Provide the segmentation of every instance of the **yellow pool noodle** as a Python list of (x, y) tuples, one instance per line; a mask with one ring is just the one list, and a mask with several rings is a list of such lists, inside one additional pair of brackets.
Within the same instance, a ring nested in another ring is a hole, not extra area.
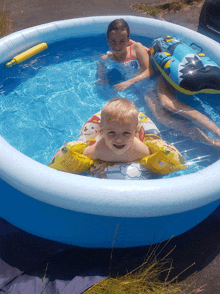
[(48, 47), (46, 43), (42, 43), (33, 47), (18, 55), (13, 58), (11, 62), (7, 63), (6, 66), (9, 67), (14, 66), (12, 65), (20, 63), (39, 53), (44, 50), (48, 48)]

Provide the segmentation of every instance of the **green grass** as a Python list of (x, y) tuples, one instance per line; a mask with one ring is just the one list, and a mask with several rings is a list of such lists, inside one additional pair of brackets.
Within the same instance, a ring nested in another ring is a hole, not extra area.
[(121, 277), (111, 278), (106, 279), (96, 284), (88, 290), (83, 293), (86, 294), (101, 294), (99, 293), (108, 294), (116, 293), (121, 294), (135, 294), (139, 293), (160, 294), (179, 294), (188, 293), (186, 286), (184, 290), (181, 290), (177, 283), (172, 281), (162, 281), (158, 278), (163, 271), (165, 271), (162, 267), (166, 265), (161, 261), (154, 260), (153, 262), (148, 264), (144, 263), (140, 266), (140, 268), (126, 275)]
[(155, 17), (161, 14), (169, 12), (175, 12), (180, 11), (186, 7), (187, 6), (191, 6), (197, 4), (201, 4), (205, 1), (203, 0), (181, 0), (177, 1), (170, 1), (164, 4), (159, 5), (149, 4), (143, 4), (145, 3), (139, 4), (140, 3), (134, 4), (130, 7), (142, 13), (145, 13), (151, 16)]
[[(180, 274), (173, 279), (169, 281), (169, 276), (172, 269), (172, 260), (168, 259), (168, 257), (172, 252), (175, 248), (172, 249), (167, 255), (160, 259), (158, 259), (158, 255), (159, 255), (166, 245), (165, 245), (159, 253), (155, 252), (160, 248), (157, 245), (152, 251), (148, 253), (146, 260), (139, 267), (128, 273), (126, 275), (113, 277), (110, 276), (106, 279), (96, 284), (84, 292), (84, 294), (126, 294), (139, 294), (137, 293), (145, 294), (182, 294), (197, 293), (188, 289), (193, 285), (185, 286), (176, 284)], [(161, 275), (165, 275), (165, 279), (162, 280), (160, 279)]]

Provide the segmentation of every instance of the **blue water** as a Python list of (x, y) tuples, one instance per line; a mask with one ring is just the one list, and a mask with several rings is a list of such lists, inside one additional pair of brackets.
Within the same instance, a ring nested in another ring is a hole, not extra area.
[[(114, 96), (125, 97), (133, 101), (139, 110), (147, 114), (156, 124), (161, 131), (164, 140), (174, 144), (182, 153), (189, 166), (186, 170), (174, 173), (165, 177), (171, 177), (196, 172), (220, 159), (220, 153), (213, 148), (200, 143), (196, 143), (189, 139), (157, 122), (147, 108), (144, 99), (143, 86), (133, 86), (121, 93), (116, 92), (111, 86), (100, 86), (95, 84), (97, 71), (96, 66), (98, 57), (109, 49), (104, 34), (103, 36), (69, 39), (65, 41), (49, 45), (48, 49), (22, 63), (11, 68), (6, 68), (5, 64), (0, 65), (0, 134), (15, 148), (38, 162), (48, 165), (56, 150), (65, 143), (76, 139), (83, 124), (90, 116), (99, 111), (106, 102)], [(193, 107), (210, 117), (220, 127), (220, 104), (215, 103), (220, 95), (203, 95), (193, 97)], [(148, 47), (151, 40), (139, 37), (134, 37), (135, 41), (139, 41)], [(155, 88), (154, 81), (148, 80), (145, 86), (149, 90)]]

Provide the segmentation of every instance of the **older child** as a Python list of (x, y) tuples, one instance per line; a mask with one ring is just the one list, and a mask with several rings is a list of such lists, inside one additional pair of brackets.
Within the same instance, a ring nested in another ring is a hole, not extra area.
[[(144, 46), (140, 43), (130, 40), (130, 31), (129, 27), (127, 23), (124, 19), (117, 19), (109, 24), (107, 32), (107, 40), (109, 47), (111, 51), (101, 57), (98, 63), (98, 79), (96, 83), (100, 84), (104, 84), (109, 83), (105, 76), (105, 67), (108, 66), (117, 68), (121, 73), (125, 76), (126, 81), (116, 84), (112, 87), (120, 91), (123, 91), (135, 83), (142, 81), (147, 78), (153, 75), (153, 68), (149, 61), (148, 48)], [(128, 79), (126, 79), (127, 75)]]
[[(123, 72), (126, 80), (113, 86), (113, 87), (119, 91), (123, 91), (133, 84), (155, 75), (153, 66), (150, 57), (148, 53), (149, 49), (141, 44), (130, 40), (130, 30), (128, 25), (124, 19), (117, 19), (109, 24), (107, 32), (107, 41), (111, 52), (102, 56), (98, 64), (98, 75), (99, 77), (97, 83), (104, 84), (108, 82), (105, 75), (105, 67), (109, 65), (114, 66)], [(203, 142), (218, 148), (220, 148), (220, 140), (215, 140), (207, 136), (200, 128), (203, 128), (220, 138), (220, 128), (213, 123), (209, 118), (191, 107), (180, 101), (176, 97), (176, 90), (165, 82), (161, 75), (157, 80), (157, 93), (153, 92), (149, 93), (146, 101), (153, 113), (159, 121), (169, 127), (177, 130), (183, 133), (183, 135), (191, 137), (193, 139), (198, 139)], [(172, 117), (171, 113), (176, 113), (194, 123), (196, 127), (188, 127), (186, 121), (179, 120)], [(136, 61), (137, 67), (133, 66)]]
[(135, 136), (138, 130), (138, 117), (139, 113), (136, 107), (130, 102), (124, 98), (114, 98), (114, 99), (106, 103), (103, 108), (101, 112), (100, 134), (96, 138), (96, 143), (93, 145), (88, 147), (84, 150), (83, 154), (88, 156), (94, 160), (98, 159), (103, 161), (114, 162), (129, 162), (138, 161), (151, 153), (148, 147)]

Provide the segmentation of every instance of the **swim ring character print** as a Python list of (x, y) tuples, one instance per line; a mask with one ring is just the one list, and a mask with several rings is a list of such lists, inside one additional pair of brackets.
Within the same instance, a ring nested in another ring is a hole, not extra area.
[(85, 141), (90, 138), (91, 139), (96, 137), (99, 131), (100, 127), (100, 114), (98, 114), (93, 116), (82, 126), (82, 128), (80, 134), (78, 138), (79, 141), (87, 142)]

